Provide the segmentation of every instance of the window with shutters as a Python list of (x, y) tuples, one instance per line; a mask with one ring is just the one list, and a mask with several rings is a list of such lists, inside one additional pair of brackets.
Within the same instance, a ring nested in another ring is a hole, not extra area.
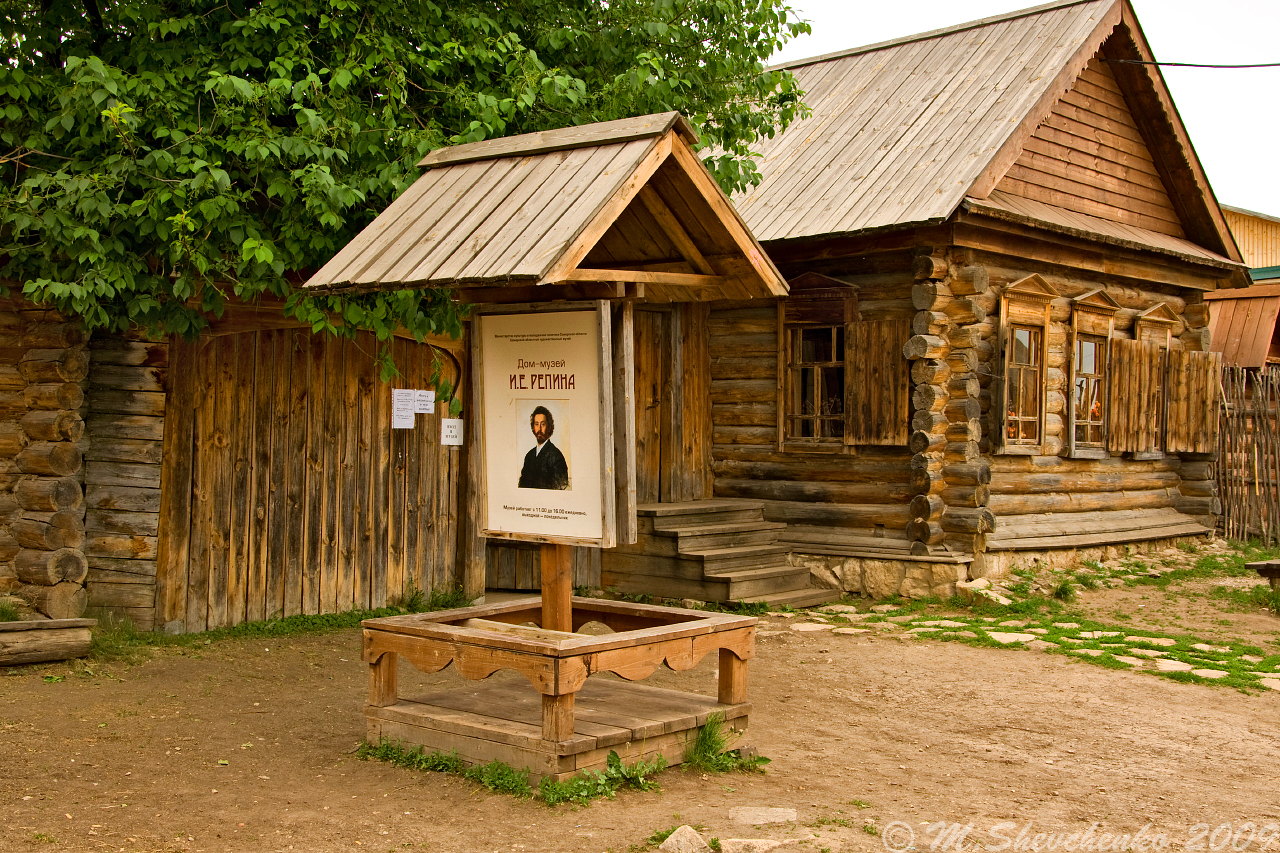
[(1034, 455), (1041, 452), (1044, 444), (1046, 340), (1049, 327), (1049, 304), (1059, 294), (1038, 275), (1031, 275), (1008, 286), (1001, 295), (1000, 336), (1002, 375), (996, 387), (999, 397), (995, 411), (999, 422), (994, 431), (998, 444), (997, 453)]
[(1068, 454), (1076, 458), (1101, 458), (1107, 456), (1106, 443), (1110, 405), (1109, 393), (1110, 371), (1110, 342), (1114, 328), (1114, 316), (1120, 306), (1101, 289), (1095, 289), (1073, 301), (1073, 342), (1071, 350), (1071, 397), (1067, 404)]
[(910, 332), (909, 319), (865, 320), (859, 315), (856, 288), (821, 274), (807, 273), (790, 282), (791, 294), (779, 303), (779, 449), (818, 452), (849, 452), (855, 445), (907, 444), (909, 421), (910, 366), (902, 351)]

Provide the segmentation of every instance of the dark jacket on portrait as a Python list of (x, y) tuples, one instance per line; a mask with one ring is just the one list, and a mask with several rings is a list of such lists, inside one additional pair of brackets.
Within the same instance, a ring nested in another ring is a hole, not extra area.
[(549, 489), (563, 490), (569, 487), (569, 479), (566, 460), (560, 450), (548, 440), (540, 451), (535, 447), (526, 454), (518, 484), (519, 488)]

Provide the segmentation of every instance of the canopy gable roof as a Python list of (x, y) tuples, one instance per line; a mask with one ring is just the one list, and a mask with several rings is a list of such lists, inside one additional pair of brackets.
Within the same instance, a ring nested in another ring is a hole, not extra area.
[[(790, 64), (813, 113), (761, 145), (761, 184), (735, 199), (747, 223), (762, 242), (811, 239), (942, 223), (961, 210), (1025, 222), (1096, 239), (1236, 268), (1240, 256), (1156, 65), (1132, 64), (1153, 59), (1128, 0), (1062, 0), (1030, 9)], [(1132, 113), (1155, 166), (1157, 190), (1175, 207), (1177, 224), (1161, 233), (1077, 212), (1055, 203), (1034, 205), (1010, 195), (1006, 178), (1027, 152), (1028, 143), (1090, 67), (1103, 61), (1120, 89), (1124, 111)]]
[(427, 171), (305, 284), (334, 292), (433, 286), (464, 290), (467, 301), (513, 301), (511, 286), (522, 286), (519, 299), (640, 295), (657, 302), (786, 295), (785, 282), (692, 149), (697, 135), (677, 112), (467, 144), (431, 152), (421, 163)]

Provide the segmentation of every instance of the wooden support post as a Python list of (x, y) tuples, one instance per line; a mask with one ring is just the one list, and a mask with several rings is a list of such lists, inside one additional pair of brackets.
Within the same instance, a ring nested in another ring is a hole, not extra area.
[(569, 693), (557, 696), (542, 695), (542, 737), (544, 741), (558, 742), (570, 740), (573, 736), (574, 724), (574, 701), (575, 693)]
[(385, 707), (395, 704), (397, 700), (398, 683), (397, 679), (398, 673), (398, 653), (388, 651), (383, 653), (376, 662), (370, 664), (370, 677), (368, 697), (368, 705), (376, 707)]
[(736, 655), (732, 650), (722, 647), (719, 651), (719, 672), (718, 701), (722, 704), (739, 704), (746, 701), (747, 672), (747, 663)]
[(561, 544), (543, 544), (541, 550), (542, 629), (572, 632), (573, 626), (571, 606), (572, 586), (572, 546)]

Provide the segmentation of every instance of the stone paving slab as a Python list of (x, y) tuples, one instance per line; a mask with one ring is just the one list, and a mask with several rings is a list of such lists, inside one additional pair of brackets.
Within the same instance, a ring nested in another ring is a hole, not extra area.
[(1000, 632), (987, 630), (988, 636), (1000, 643), (1007, 644), (1030, 641), (1036, 639), (1035, 634), (1008, 632)]
[(1169, 659), (1155, 659), (1156, 668), (1160, 671), (1169, 672), (1179, 671), (1188, 672), (1195, 668), (1190, 664), (1181, 661)]

